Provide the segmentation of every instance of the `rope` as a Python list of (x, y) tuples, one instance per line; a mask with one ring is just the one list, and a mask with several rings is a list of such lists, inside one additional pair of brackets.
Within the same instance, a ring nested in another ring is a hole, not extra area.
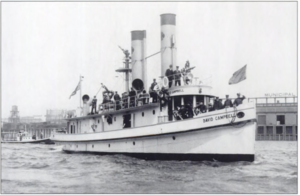
[[(233, 112), (234, 115), (231, 120), (229, 118), (229, 123), (230, 123), (232, 127), (236, 128), (240, 128), (246, 125), (247, 123), (248, 122), (243, 122), (245, 123), (241, 126), (237, 126), (240, 124), (235, 125), (234, 122), (236, 118), (237, 108), (236, 107), (232, 107), (234, 108), (234, 114)], [(225, 108), (226, 114), (227, 115), (228, 114), (227, 109), (228, 108)]]

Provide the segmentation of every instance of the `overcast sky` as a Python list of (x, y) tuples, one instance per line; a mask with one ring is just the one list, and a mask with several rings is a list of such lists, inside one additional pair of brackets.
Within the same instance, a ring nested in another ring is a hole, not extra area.
[[(227, 94), (234, 98), (237, 91), (248, 97), (262, 97), (267, 93), (287, 92), (297, 94), (297, 2), (166, 2), (162, 3), (156, 2), (84, 2), (2, 2), (2, 42), (1, 77), (2, 115), (3, 119), (9, 116), (12, 105), (18, 105), (21, 116), (40, 115), (45, 115), (47, 109), (76, 109), (79, 105), (79, 92), (69, 100), (70, 95), (78, 83), (80, 74), (84, 76), (83, 86), (83, 94), (95, 95), (100, 87), (100, 83), (104, 83), (110, 90), (118, 90), (121, 94), (124, 89), (122, 74), (114, 72), (118, 67), (122, 67), (123, 54), (117, 45), (127, 49), (131, 49), (130, 30), (147, 30), (147, 56), (160, 51), (160, 14), (167, 13), (175, 13), (177, 20), (177, 63), (182, 68), (187, 60), (195, 67), (193, 74), (202, 78), (210, 77), (215, 94), (223, 98)], [(160, 54), (148, 59), (148, 82), (160, 75)], [(234, 72), (247, 63), (247, 79), (236, 85), (228, 85), (228, 81)], [(99, 93), (98, 98), (102, 99)]]

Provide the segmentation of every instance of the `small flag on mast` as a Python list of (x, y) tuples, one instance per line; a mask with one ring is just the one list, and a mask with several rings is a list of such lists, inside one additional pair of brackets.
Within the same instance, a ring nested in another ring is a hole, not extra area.
[(246, 79), (246, 71), (247, 65), (246, 65), (234, 73), (232, 77), (231, 77), (229, 81), (229, 85), (234, 84), (236, 84)]
[(70, 100), (71, 96), (75, 95), (78, 90), (80, 90), (80, 86), (81, 80), (80, 80), (77, 86), (70, 96), (69, 98)]

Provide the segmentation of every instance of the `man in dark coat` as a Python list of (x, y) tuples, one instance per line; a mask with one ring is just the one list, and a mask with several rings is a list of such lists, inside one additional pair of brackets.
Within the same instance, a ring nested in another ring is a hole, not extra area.
[(130, 103), (130, 107), (133, 107), (135, 105), (136, 93), (134, 89), (132, 87), (130, 93), (129, 91)]
[(189, 104), (185, 105), (186, 109), (188, 113), (188, 117), (191, 118), (194, 116), (193, 110), (191, 104), (187, 103)]
[(114, 97), (114, 99), (116, 103), (116, 110), (119, 110), (121, 108), (120, 103), (121, 98), (117, 92), (116, 90)]
[(234, 107), (233, 106), (231, 99), (229, 99), (229, 95), (226, 95), (226, 99), (224, 103), (224, 108)]
[(170, 65), (170, 68), (166, 70), (165, 76), (168, 78), (169, 82), (169, 88), (171, 88), (173, 80), (174, 80), (174, 76), (173, 73), (174, 75), (172, 68), (173, 70), (172, 65)]
[(157, 102), (157, 93), (154, 89), (154, 88), (157, 84), (156, 79), (153, 79), (153, 83), (151, 85), (149, 90), (150, 96), (151, 98), (152, 96), (152, 102), (155, 103)]
[(151, 91), (154, 91), (154, 88), (157, 84), (156, 79), (153, 79), (153, 82), (150, 87)]
[(246, 97), (244, 95), (241, 97), (240, 98), (240, 93), (237, 93), (237, 97), (238, 96), (235, 100), (233, 104), (235, 106), (240, 106), (238, 105), (242, 104), (243, 101)]
[(181, 73), (179, 69), (179, 66), (176, 66), (176, 70), (174, 72), (175, 81), (175, 85), (176, 87), (178, 83), (178, 86), (181, 86)]
[(221, 109), (219, 99), (219, 97), (216, 97), (214, 101), (214, 102), (213, 106), (214, 110), (217, 110)]
[(92, 109), (91, 114), (94, 114), (93, 110), (94, 112), (94, 109), (96, 114), (96, 112), (97, 100), (95, 95), (94, 98), (92, 101)]
[(224, 107), (223, 106), (222, 99), (219, 99), (219, 107), (218, 105), (219, 109), (223, 109)]

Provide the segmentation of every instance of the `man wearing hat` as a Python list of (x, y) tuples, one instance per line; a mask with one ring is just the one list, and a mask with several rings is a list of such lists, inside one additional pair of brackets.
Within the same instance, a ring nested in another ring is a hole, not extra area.
[(153, 82), (150, 87), (150, 91), (154, 91), (154, 88), (157, 84), (156, 79), (153, 79)]
[(134, 107), (136, 103), (135, 101), (136, 99), (136, 91), (132, 88), (134, 87), (131, 87), (131, 91), (129, 91), (130, 106), (130, 107)]
[(116, 103), (116, 110), (119, 110), (121, 108), (120, 103), (121, 98), (117, 92), (116, 90), (115, 92), (114, 99)]
[(229, 95), (226, 95), (226, 99), (224, 103), (224, 107), (226, 108), (233, 107), (233, 105), (231, 99), (229, 99)]
[(179, 69), (179, 66), (176, 66), (176, 70), (174, 72), (175, 81), (175, 85), (176, 87), (178, 83), (178, 86), (181, 86), (181, 73)]
[(155, 103), (157, 102), (157, 93), (154, 89), (154, 88), (157, 84), (156, 79), (153, 79), (153, 82), (150, 87), (149, 90), (150, 97), (152, 97), (152, 102)]
[(222, 108), (221, 103), (220, 105), (219, 97), (216, 97), (214, 101), (214, 102), (213, 106), (214, 110), (218, 110)]
[(242, 104), (243, 101), (246, 97), (243, 95), (241, 98), (240, 95), (241, 97), (240, 93), (237, 93), (237, 97), (234, 101), (233, 105), (237, 106), (241, 104)]
[(91, 114), (94, 114), (94, 109), (95, 111), (95, 115), (97, 111), (96, 110), (97, 100), (95, 95), (92, 101), (92, 109)]
[(166, 70), (165, 76), (168, 78), (169, 82), (169, 88), (171, 88), (173, 80), (174, 80), (174, 76), (173, 73), (174, 75), (173, 71), (172, 64), (171, 64), (169, 69)]

